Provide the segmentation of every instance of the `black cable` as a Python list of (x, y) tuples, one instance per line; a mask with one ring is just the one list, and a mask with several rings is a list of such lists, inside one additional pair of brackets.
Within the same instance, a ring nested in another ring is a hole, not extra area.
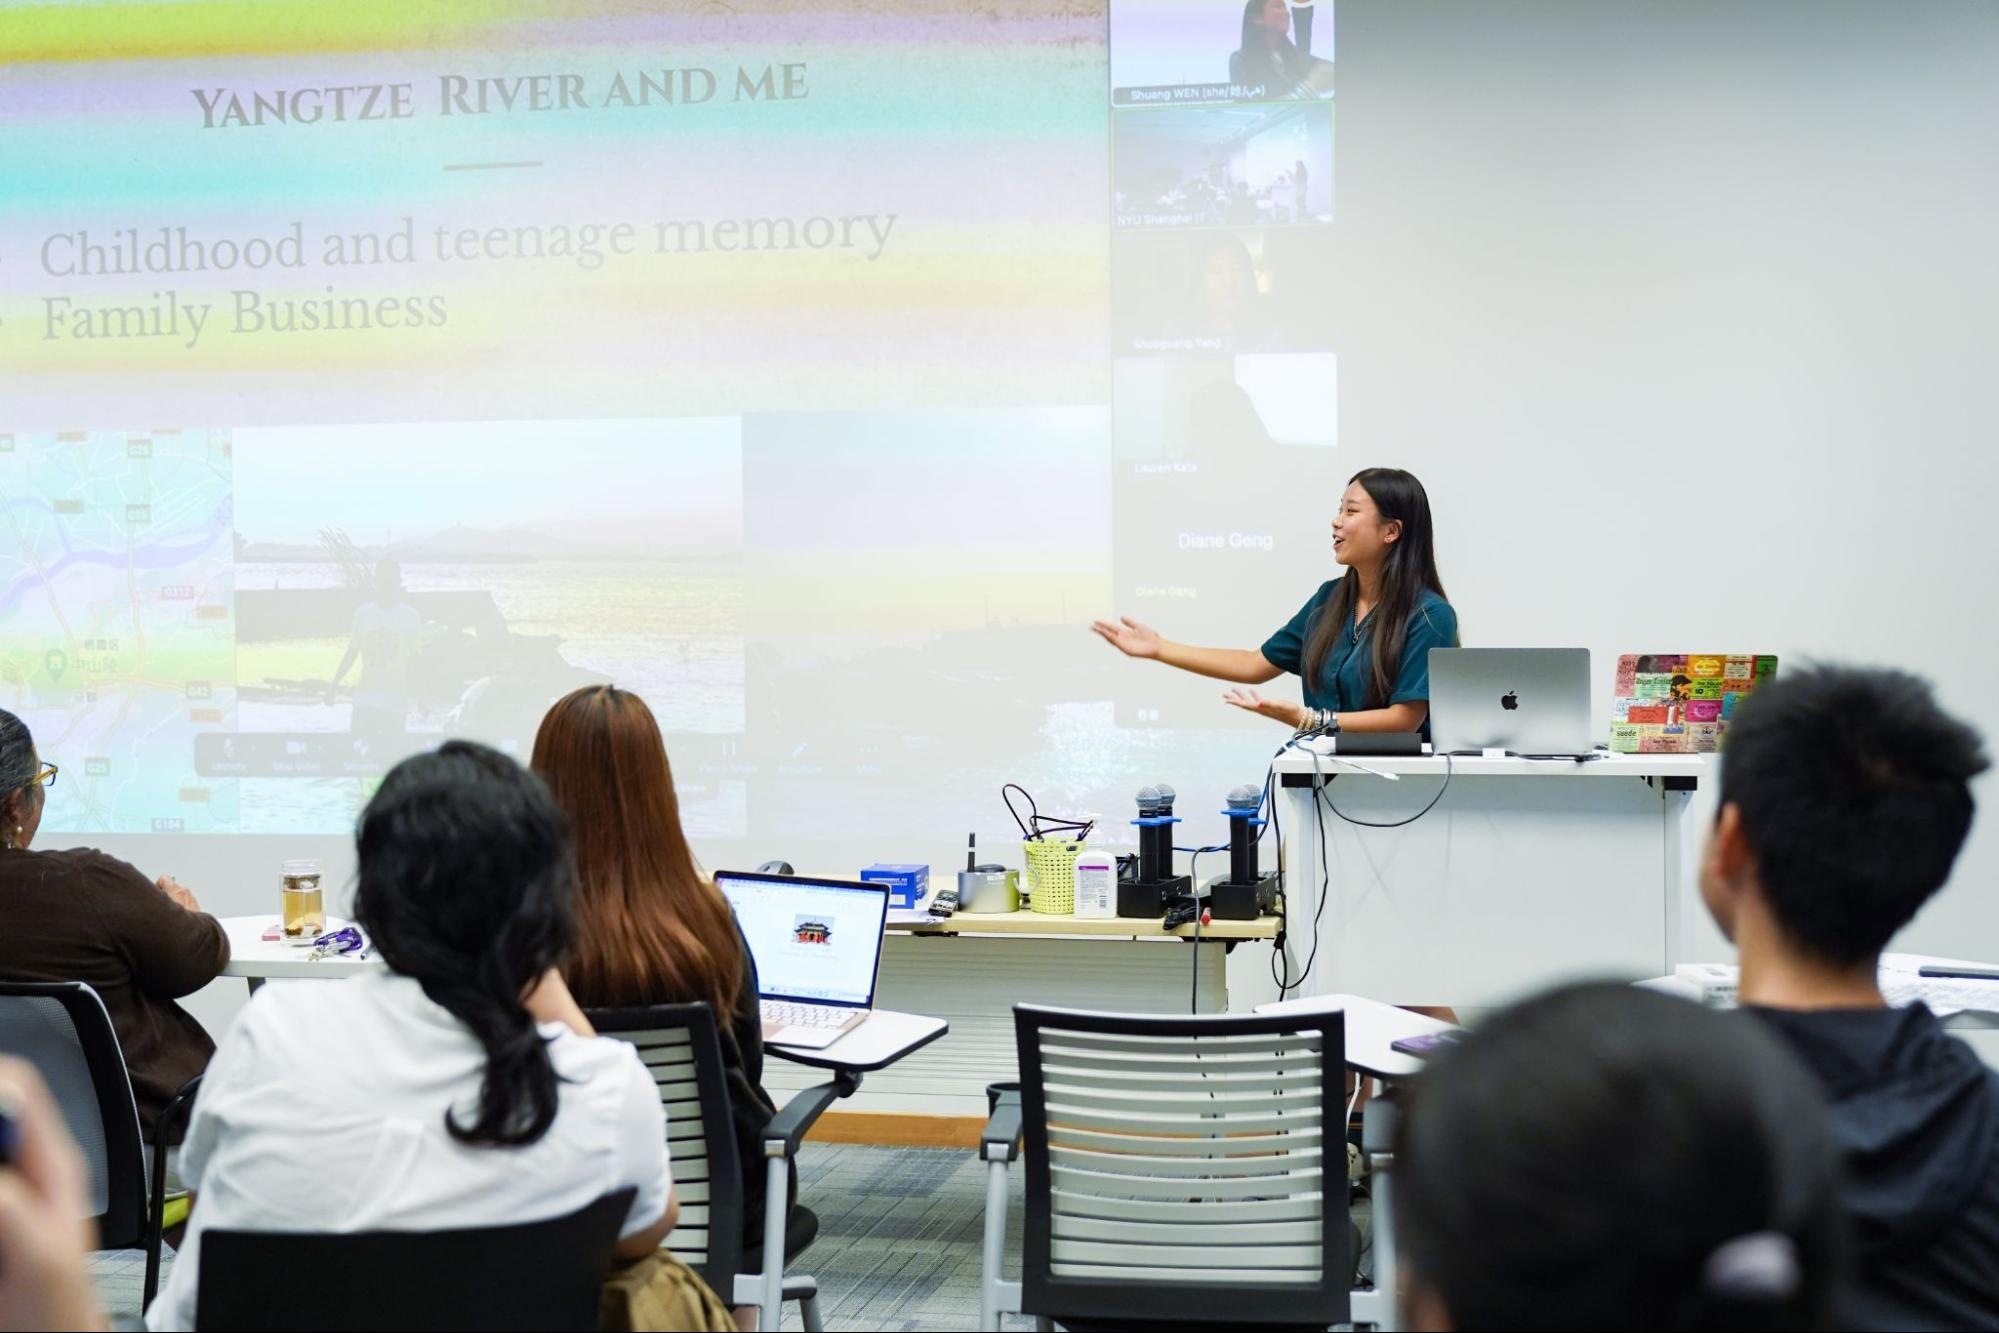
[[(1439, 803), (1451, 784), (1454, 767), (1452, 756), (1448, 751), (1443, 757), (1446, 764), (1446, 775), (1445, 782), (1427, 804), (1415, 814), (1399, 821), (1385, 822), (1363, 820), (1348, 815), (1341, 811), (1332, 803), (1328, 788), (1322, 780), (1318, 785), (1316, 798), (1341, 819), (1356, 826), (1378, 829), (1393, 829), (1405, 827), (1416, 822), (1429, 813)], [(1315, 776), (1318, 769), (1318, 759), (1315, 754)]]
[[(1016, 783), (1009, 782), (1002, 785), (1003, 802), (1021, 830), (1024, 841), (1043, 841), (1043, 830), (1073, 830), (1073, 837), (1062, 840), (1083, 843), (1094, 828), (1095, 820), (1070, 820), (1040, 817), (1037, 804), (1029, 791)], [(1026, 800), (1029, 813), (1027, 820), (1023, 822), (1010, 794), (1016, 791)]]
[[(1420, 811), (1406, 819), (1392, 822), (1361, 820), (1345, 814), (1331, 801), (1328, 783), (1316, 751), (1310, 751), (1314, 757), (1314, 811), (1319, 840), (1321, 872), (1321, 893), (1313, 916), (1311, 940), (1305, 963), (1294, 980), (1283, 962), (1283, 948), (1288, 939), (1288, 900), (1284, 903), (1283, 923), (1271, 957), (1271, 977), (1278, 988), (1280, 1000), (1292, 988), (1302, 983), (1315, 963), (1320, 944), (1321, 926), (1330, 887), (1329, 868), (1322, 810), (1329, 809), (1339, 818), (1357, 826), (1376, 828), (1398, 828), (1412, 824), (1434, 809), (1448, 789), (1454, 774), (1453, 758), (1445, 753), (1446, 779), (1439, 791)], [(1274, 779), (1274, 760), (1303, 741), (1313, 739), (1315, 734), (1300, 732), (1273, 757), (1271, 775)], [(1277, 833), (1279, 864), (1279, 894), (1283, 896), (1282, 836), (1280, 828)], [(1272, 824), (1276, 825), (1276, 802), (1271, 802)]]
[(1018, 790), (1027, 801), (1031, 819), (1038, 822), (1038, 810), (1030, 793), (1018, 784), (1010, 782), (1002, 785), (1002, 795), (1003, 801), (1020, 830), (1024, 841), (1034, 840), (1036, 834), (1027, 821), (1023, 821), (1014, 806), (1010, 793)]
[[(1279, 1000), (1283, 999), (1288, 991), (1303, 981), (1303, 973), (1295, 980), (1290, 979), (1289, 967), (1284, 962), (1284, 950), (1288, 943), (1289, 917), (1288, 895), (1285, 889), (1285, 868), (1283, 860), (1283, 840), (1276, 789), (1278, 785), (1274, 768), (1275, 762), (1305, 739), (1310, 739), (1311, 733), (1295, 733), (1274, 755), (1266, 774), (1266, 799), (1269, 803), (1270, 821), (1276, 845), (1277, 869), (1277, 890), (1280, 907), (1280, 924), (1270, 960), (1270, 974), (1279, 991)], [(1315, 916), (1313, 940), (1316, 953), (1317, 921)]]
[(1318, 771), (1317, 758), (1315, 754), (1315, 796), (1314, 807), (1319, 843), (1321, 875), (1321, 892), (1313, 917), (1311, 943), (1307, 959), (1295, 984), (1302, 984), (1314, 965), (1320, 942), (1320, 926), (1330, 892), (1329, 877), (1329, 863), (1321, 801), (1324, 797), (1324, 781)]
[(1190, 983), (1190, 1016), (1198, 1013), (1198, 954), (1201, 937), (1201, 907), (1197, 866), (1199, 856), (1202, 852), (1215, 849), (1194, 849), (1190, 863), (1190, 889), (1195, 910), (1192, 920), (1194, 930), (1190, 952), (1192, 956)]

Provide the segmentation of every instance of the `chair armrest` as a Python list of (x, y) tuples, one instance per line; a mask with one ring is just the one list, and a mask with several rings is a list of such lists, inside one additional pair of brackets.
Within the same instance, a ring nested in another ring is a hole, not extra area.
[(1009, 1162), (1016, 1160), (1021, 1150), (1024, 1130), (1020, 1095), (1016, 1090), (1000, 1094), (993, 1112), (983, 1130), (981, 1141), (981, 1158), (988, 1161), (1003, 1160)]
[(198, 1095), (204, 1076), (198, 1073), (178, 1089), (155, 1124), (150, 1192), (150, 1211), (156, 1226), (165, 1187), (166, 1161), (170, 1137), (177, 1126), (185, 1122)]
[(781, 1108), (765, 1128), (762, 1135), (767, 1154), (769, 1145), (781, 1142), (784, 1146), (783, 1157), (796, 1156), (804, 1135), (828, 1108), (842, 1094), (838, 1083), (828, 1083), (801, 1089)]
[[(176, 1126), (188, 1116), (204, 1077), (198, 1074), (178, 1089), (156, 1122), (152, 1147), (152, 1158), (141, 1243), (147, 1257), (142, 1292), (142, 1311), (152, 1303), (157, 1291), (164, 1232), (168, 1227), (165, 1211), (165, 1187), (169, 1141)], [(174, 1226), (185, 1220), (187, 1210), (179, 1209)]]
[(205, 1074), (196, 1074), (178, 1089), (155, 1125), (155, 1143), (163, 1143), (177, 1122), (191, 1113), (191, 1107), (198, 1096)]

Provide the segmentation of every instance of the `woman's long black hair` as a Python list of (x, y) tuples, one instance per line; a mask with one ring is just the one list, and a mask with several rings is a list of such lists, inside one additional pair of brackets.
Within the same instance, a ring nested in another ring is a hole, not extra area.
[(1239, 49), (1241, 53), (1241, 82), (1247, 85), (1263, 85), (1268, 96), (1282, 96), (1284, 90), (1273, 85), (1289, 77), (1287, 66), (1296, 59), (1296, 47), (1287, 36), (1262, 27), (1256, 20), (1269, 0), (1247, 0), (1242, 17)]
[(445, 1126), (453, 1138), (469, 1144), (524, 1147), (544, 1136), (557, 1114), (557, 1073), (523, 998), (529, 987), (573, 948), (576, 931), (576, 881), (565, 819), (539, 778), (495, 749), (454, 740), (394, 767), (363, 812), (357, 835), (359, 877), (354, 914), (390, 968), (417, 981), (427, 995), (468, 1027), (488, 1053), (477, 1114), (468, 1127), (447, 1109)]
[[(1423, 485), (1413, 474), (1399, 469), (1369, 468), (1354, 475), (1349, 484), (1358, 482), (1374, 502), (1383, 522), (1400, 522), (1400, 537), (1386, 549), (1377, 601), (1370, 614), (1371, 656), (1368, 697), (1361, 703), (1346, 702), (1348, 707), (1378, 708), (1387, 706), (1399, 672), (1408, 623), (1426, 591), (1446, 597), (1436, 565), (1431, 508)], [(1302, 662), (1304, 680), (1317, 682), (1356, 604), (1360, 588), (1358, 570), (1349, 569), (1316, 619), (1308, 635)]]
[(1496, 1016), (1429, 1064), (1405, 1090), (1395, 1160), (1397, 1242), (1416, 1286), (1438, 1297), (1457, 1328), (1771, 1330), (1829, 1328), (1837, 1305), (1843, 1243), (1837, 1151), (1817, 1084), (1773, 1033), (1748, 1016), (1716, 1013), (1679, 999), (1617, 984), (1595, 982), (1545, 993)]

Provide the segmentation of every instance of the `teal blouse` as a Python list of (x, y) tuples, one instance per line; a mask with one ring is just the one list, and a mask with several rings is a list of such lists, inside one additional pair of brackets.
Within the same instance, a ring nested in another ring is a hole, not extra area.
[[(1428, 699), (1428, 655), (1430, 648), (1458, 646), (1458, 625), (1453, 608), (1434, 591), (1423, 592), (1407, 624), (1399, 668), (1390, 697), (1383, 702), (1369, 699), (1373, 646), (1373, 615), (1356, 627), (1351, 610), (1318, 679), (1302, 681), (1304, 703), (1309, 707), (1344, 712)], [(1261, 652), (1272, 665), (1295, 674), (1301, 673), (1304, 646), (1319, 615), (1323, 613), (1338, 583), (1328, 580), (1289, 621), (1263, 644)]]

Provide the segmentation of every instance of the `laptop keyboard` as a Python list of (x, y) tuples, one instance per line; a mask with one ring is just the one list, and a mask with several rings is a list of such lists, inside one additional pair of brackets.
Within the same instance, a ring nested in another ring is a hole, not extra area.
[(760, 1016), (764, 1023), (776, 1028), (797, 1026), (825, 1028), (839, 1028), (855, 1014), (853, 1010), (844, 1008), (765, 999), (760, 1001)]

